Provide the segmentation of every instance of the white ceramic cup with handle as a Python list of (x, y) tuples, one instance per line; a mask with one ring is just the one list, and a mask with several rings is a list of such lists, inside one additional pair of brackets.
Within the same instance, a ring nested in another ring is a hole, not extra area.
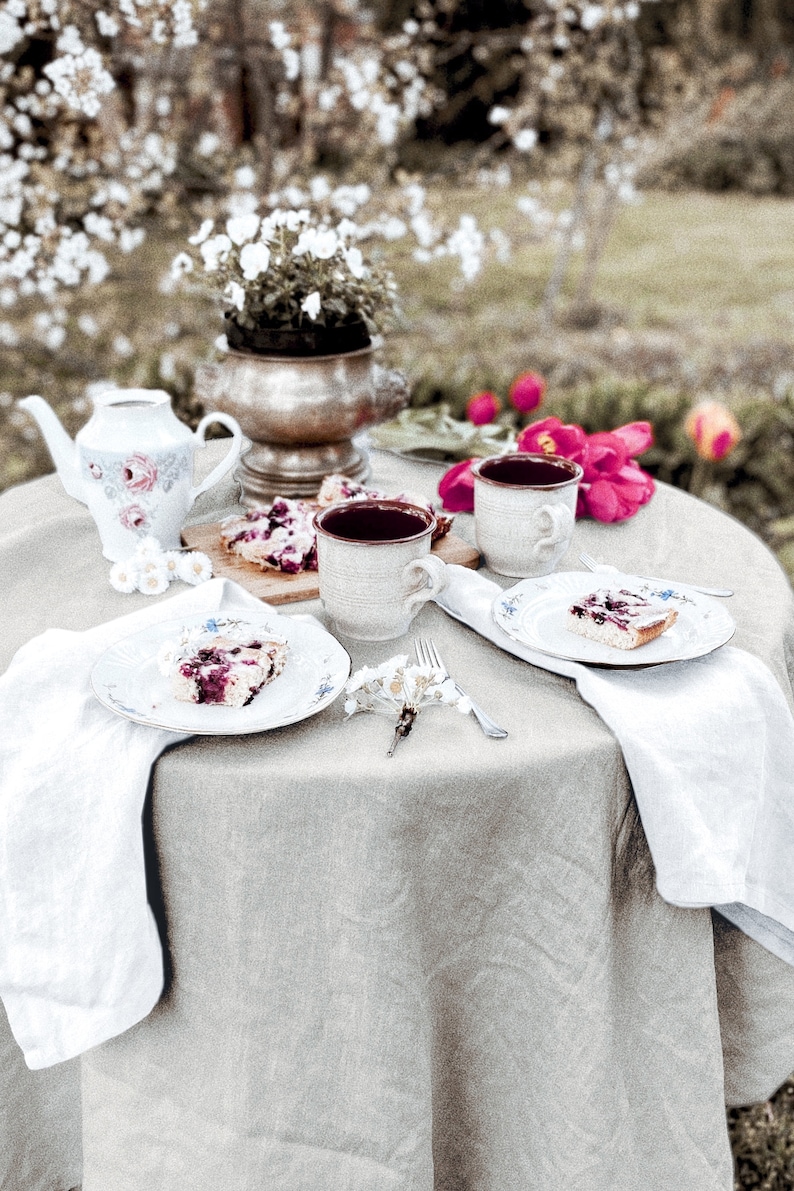
[(574, 529), (578, 486), (584, 472), (580, 465), (560, 456), (519, 452), (480, 460), (473, 464), (475, 529), (478, 547), (483, 554), (488, 568), (499, 574), (521, 578), (539, 577), (551, 573), (569, 548)]
[(317, 536), (319, 592), (322, 603), (336, 630), (354, 639), (370, 641), (385, 641), (404, 635), (421, 607), (446, 586), (445, 564), (442, 559), (430, 554), (432, 535), (437, 521), (428, 510), (402, 502), (369, 499), (343, 502), (329, 507), (316, 514), (314, 520)]

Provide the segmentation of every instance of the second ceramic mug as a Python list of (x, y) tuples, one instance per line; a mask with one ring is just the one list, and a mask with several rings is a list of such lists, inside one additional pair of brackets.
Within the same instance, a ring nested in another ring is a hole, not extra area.
[(478, 460), (473, 466), (475, 527), (478, 547), (484, 555), (487, 566), (496, 573), (519, 578), (537, 577), (551, 573), (568, 549), (573, 534), (578, 487), (583, 471), (579, 465), (560, 456), (520, 452)]
[(445, 564), (441, 559), (430, 555), (432, 533), (437, 522), (430, 512), (417, 506), (386, 500), (353, 500), (328, 507), (315, 515), (314, 523), (317, 533), (319, 595), (335, 628), (344, 635), (360, 640), (383, 641), (402, 636), (424, 603), (441, 591), (446, 585)]

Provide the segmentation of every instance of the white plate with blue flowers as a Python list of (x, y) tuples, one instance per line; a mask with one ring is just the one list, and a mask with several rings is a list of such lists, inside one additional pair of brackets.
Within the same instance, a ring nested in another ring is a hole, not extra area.
[[(241, 735), (279, 728), (308, 718), (328, 707), (343, 691), (350, 672), (350, 657), (340, 643), (319, 624), (263, 610), (260, 615), (255, 609), (240, 618), (195, 616), (151, 626), (111, 646), (95, 664), (91, 677), (93, 693), (107, 707), (119, 715), (139, 723), (176, 732), (203, 735)], [(183, 702), (174, 698), (163, 661), (174, 647), (182, 646), (189, 640), (246, 632), (250, 628), (257, 635), (285, 640), (288, 648), (286, 662), (280, 674), (259, 691), (248, 705), (237, 708), (215, 704)]]
[[(584, 572), (557, 572), (541, 578), (523, 580), (497, 597), (492, 608), (494, 620), (510, 637), (531, 648), (562, 659), (604, 667), (630, 669), (686, 660), (704, 656), (726, 643), (735, 633), (735, 622), (721, 604), (687, 585), (655, 582), (622, 573), (592, 574)], [(657, 638), (633, 650), (622, 650), (576, 635), (566, 628), (567, 611), (573, 601), (604, 588), (627, 590), (661, 606), (676, 608), (678, 615), (676, 622)]]

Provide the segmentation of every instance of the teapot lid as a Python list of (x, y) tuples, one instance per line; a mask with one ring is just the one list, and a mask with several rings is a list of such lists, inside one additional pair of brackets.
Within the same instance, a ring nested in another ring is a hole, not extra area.
[(171, 399), (169, 394), (165, 390), (142, 389), (111, 389), (98, 394), (94, 399), (94, 405), (98, 407), (123, 406), (127, 408), (138, 406), (144, 406), (151, 407), (166, 404), (170, 405)]

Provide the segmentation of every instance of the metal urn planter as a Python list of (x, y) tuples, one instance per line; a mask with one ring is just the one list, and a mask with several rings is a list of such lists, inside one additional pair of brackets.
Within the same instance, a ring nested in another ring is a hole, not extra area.
[(338, 472), (360, 482), (370, 474), (366, 454), (355, 445), (354, 438), (366, 429), (393, 417), (408, 404), (408, 385), (401, 373), (384, 368), (375, 361), (374, 344), (359, 349), (335, 354), (302, 356), (229, 350), (221, 363), (204, 365), (196, 374), (196, 393), (205, 405), (232, 415), (253, 445), (242, 455), (237, 474), (243, 485), (243, 504), (254, 509), (270, 502), (275, 495), (309, 498), (316, 494), (325, 475)]

